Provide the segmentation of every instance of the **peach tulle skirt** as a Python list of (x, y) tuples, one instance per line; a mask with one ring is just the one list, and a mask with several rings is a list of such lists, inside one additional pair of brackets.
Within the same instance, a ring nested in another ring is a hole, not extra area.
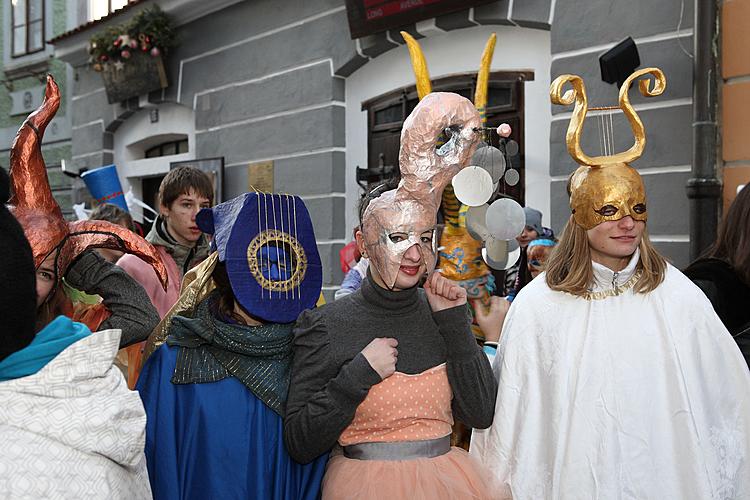
[(322, 486), (322, 500), (363, 500), (374, 499), (397, 500), (401, 499), (416, 500), (462, 500), (479, 499), (483, 500), (491, 498), (489, 485), (490, 481), (489, 473), (472, 457), (465, 450), (454, 447), (447, 453), (438, 457), (398, 461), (362, 460), (347, 458), (343, 455), (333, 456), (328, 463)]

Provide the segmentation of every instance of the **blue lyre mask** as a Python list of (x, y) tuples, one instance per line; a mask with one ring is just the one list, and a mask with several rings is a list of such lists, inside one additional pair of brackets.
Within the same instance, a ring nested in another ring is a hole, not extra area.
[(251, 314), (267, 321), (279, 323), (293, 322), (303, 310), (313, 307), (319, 298), (322, 282), (322, 268), (311, 220), (304, 202), (297, 196), (267, 193), (247, 193), (212, 208), (203, 209), (196, 218), (197, 225), (202, 231), (214, 235), (214, 244), (219, 254), (219, 260), (226, 263), (227, 272), (236, 300)]

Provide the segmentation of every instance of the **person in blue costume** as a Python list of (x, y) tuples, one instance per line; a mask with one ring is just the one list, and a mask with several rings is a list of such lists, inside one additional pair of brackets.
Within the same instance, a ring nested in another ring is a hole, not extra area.
[(146, 451), (150, 482), (155, 499), (314, 499), (320, 497), (320, 486), (328, 458), (326, 453), (304, 466), (294, 461), (285, 450), (282, 422), (288, 392), (292, 357), (292, 325), (300, 313), (316, 305), (321, 290), (322, 270), (310, 216), (301, 198), (288, 195), (248, 193), (199, 213), (195, 221), (203, 232), (214, 235), (211, 256), (185, 276), (181, 298), (148, 340), (145, 353), (147, 357), (137, 386), (148, 415)]

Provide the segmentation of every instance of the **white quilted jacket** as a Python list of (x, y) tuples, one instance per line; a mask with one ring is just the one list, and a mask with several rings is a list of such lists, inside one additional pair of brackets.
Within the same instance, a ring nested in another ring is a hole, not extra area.
[(121, 373), (112, 363), (118, 349), (120, 330), (105, 330), (91, 335), (71, 345), (35, 375), (0, 383), (0, 498), (17, 499), (142, 499), (151, 497), (144, 453), (146, 416), (138, 393), (129, 390)]

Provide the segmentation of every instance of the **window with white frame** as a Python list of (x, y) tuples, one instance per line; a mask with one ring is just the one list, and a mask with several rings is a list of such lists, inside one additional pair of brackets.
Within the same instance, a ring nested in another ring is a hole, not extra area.
[(44, 0), (11, 0), (12, 42), (12, 57), (18, 57), (44, 50), (45, 37), (44, 34)]
[(130, 0), (89, 0), (89, 6), (88, 10), (89, 14), (89, 21), (97, 20), (108, 15), (113, 12), (122, 8), (128, 4)]

